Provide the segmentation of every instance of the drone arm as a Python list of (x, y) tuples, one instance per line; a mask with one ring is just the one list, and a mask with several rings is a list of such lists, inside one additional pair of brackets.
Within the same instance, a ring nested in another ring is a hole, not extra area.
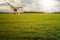
[(17, 9), (25, 7), (25, 5), (20, 6), (22, 7), (17, 7)]
[(11, 5), (9, 5), (11, 4), (7, 2), (7, 3), (11, 8), (15, 8)]

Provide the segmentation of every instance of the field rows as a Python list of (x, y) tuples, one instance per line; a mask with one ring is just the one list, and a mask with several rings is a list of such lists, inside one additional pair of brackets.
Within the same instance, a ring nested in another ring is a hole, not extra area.
[(60, 40), (60, 14), (19, 14), (21, 15), (15, 14), (0, 14), (0, 40)]

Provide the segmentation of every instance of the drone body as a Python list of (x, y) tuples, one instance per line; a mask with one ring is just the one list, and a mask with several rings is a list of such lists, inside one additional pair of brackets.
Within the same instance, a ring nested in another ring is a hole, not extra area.
[(21, 6), (21, 7), (17, 7), (10, 5), (11, 4), (7, 2), (7, 3), (14, 12), (15, 13), (17, 13), (17, 10), (19, 10), (19, 8), (21, 8), (23, 12), (23, 9), (24, 5)]

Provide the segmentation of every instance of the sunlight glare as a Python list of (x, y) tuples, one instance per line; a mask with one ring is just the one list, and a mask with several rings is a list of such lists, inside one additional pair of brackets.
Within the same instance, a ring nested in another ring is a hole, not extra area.
[(41, 5), (40, 6), (41, 10), (45, 12), (50, 12), (54, 10), (55, 2), (54, 0), (41, 0), (37, 2)]

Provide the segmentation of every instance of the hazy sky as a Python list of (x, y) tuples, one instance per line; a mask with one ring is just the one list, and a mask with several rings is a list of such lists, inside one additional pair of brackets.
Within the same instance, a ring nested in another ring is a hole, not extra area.
[(50, 12), (57, 12), (55, 11), (60, 12), (60, 0), (0, 0), (0, 11), (9, 11), (7, 10), (11, 11), (11, 9), (9, 7), (6, 3), (6, 2), (10, 2), (11, 5), (17, 6), (21, 6), (21, 4), (27, 5), (26, 6), (25, 8), (24, 6), (24, 11), (37, 11)]

